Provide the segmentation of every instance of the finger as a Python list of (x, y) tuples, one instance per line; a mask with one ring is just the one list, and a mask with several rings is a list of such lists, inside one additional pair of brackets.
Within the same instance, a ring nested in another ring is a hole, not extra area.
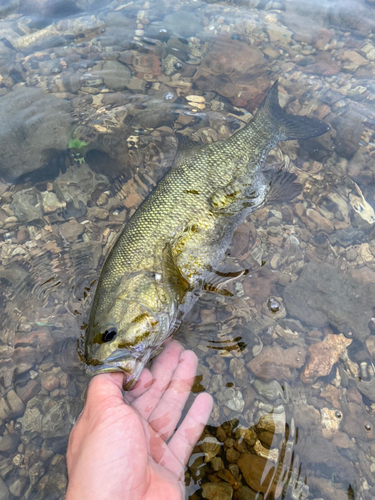
[(135, 399), (139, 397), (147, 391), (154, 382), (154, 379), (149, 369), (145, 368), (142, 371), (140, 376), (133, 388), (129, 391), (125, 392), (125, 399), (129, 404)]
[(151, 368), (151, 372), (154, 382), (144, 394), (132, 402), (132, 407), (136, 409), (142, 418), (143, 418), (147, 421), (149, 416), (155, 408), (168, 386), (178, 365), (180, 356), (184, 349), (177, 341), (171, 341), (164, 350), (155, 360)]
[(124, 403), (122, 387), (124, 379), (124, 374), (120, 372), (108, 373), (96, 375), (90, 383), (88, 390), (83, 416), (90, 417), (93, 412), (100, 412), (103, 407), (123, 405)]
[(178, 458), (181, 464), (185, 466), (191, 454), (193, 449), (201, 435), (208, 420), (213, 406), (213, 397), (207, 393), (203, 393), (198, 395), (185, 418), (170, 441), (168, 446), (173, 455)]
[(167, 440), (173, 433), (181, 416), (182, 411), (189, 396), (194, 381), (198, 363), (198, 359), (194, 352), (190, 351), (184, 351), (181, 355), (178, 365), (173, 375), (172, 381), (149, 418), (149, 423), (154, 430), (161, 435), (164, 440)]

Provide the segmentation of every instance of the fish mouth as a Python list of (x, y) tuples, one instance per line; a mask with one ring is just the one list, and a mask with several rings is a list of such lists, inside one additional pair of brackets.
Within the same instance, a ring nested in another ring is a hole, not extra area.
[(103, 362), (103, 363), (96, 360), (91, 360), (89, 364), (86, 365), (86, 373), (91, 376), (92, 376), (104, 373), (108, 373), (121, 372), (125, 374), (123, 385), (124, 390), (128, 391), (132, 388), (138, 379), (143, 368), (147, 360), (138, 360), (133, 357), (122, 355), (122, 358), (118, 355), (112, 356)]

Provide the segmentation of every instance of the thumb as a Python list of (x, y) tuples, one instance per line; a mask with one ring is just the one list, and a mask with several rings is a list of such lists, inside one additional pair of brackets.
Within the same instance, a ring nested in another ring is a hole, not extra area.
[(116, 372), (114, 373), (108, 373), (96, 375), (90, 383), (88, 390), (84, 412), (88, 418), (94, 412), (102, 411), (107, 408), (112, 408), (120, 405), (123, 406), (124, 404), (123, 392), (122, 388), (124, 379), (124, 374), (120, 372)]

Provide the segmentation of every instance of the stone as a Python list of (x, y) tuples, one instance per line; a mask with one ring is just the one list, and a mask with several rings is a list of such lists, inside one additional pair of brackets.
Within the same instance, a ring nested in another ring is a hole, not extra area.
[(74, 242), (84, 233), (85, 229), (84, 225), (83, 225), (73, 220), (69, 221), (60, 225), (60, 232), (63, 237), (68, 241), (70, 242)]
[(7, 393), (7, 402), (12, 414), (12, 416), (17, 416), (23, 413), (24, 409), (24, 405), (22, 401), (19, 396), (18, 396), (14, 390), (12, 390)]
[(282, 388), (279, 382), (275, 380), (271, 380), (270, 382), (265, 382), (259, 379), (254, 381), (253, 386), (258, 393), (262, 396), (266, 398), (267, 400), (272, 401), (276, 400), (283, 392)]
[(367, 36), (374, 27), (373, 14), (373, 9), (372, 9), (364, 3), (356, 2), (354, 9), (351, 0), (344, 0), (334, 4), (330, 10), (329, 15), (329, 20), (332, 25), (337, 27), (342, 31), (349, 31), (352, 35)]
[(43, 220), (42, 207), (42, 199), (40, 193), (34, 188), (27, 189), (15, 192), (12, 197), (12, 201), (9, 207), (14, 211), (15, 215), (19, 221), (28, 224)]
[(37, 395), (41, 388), (39, 382), (35, 380), (30, 379), (24, 386), (18, 386), (16, 390), (16, 391), (18, 395), (24, 403), (26, 403), (35, 396)]
[[(207, 51), (200, 64), (193, 78), (193, 80), (199, 89), (205, 91), (213, 91), (218, 93), (231, 100), (232, 104), (244, 107), (249, 106), (254, 109), (260, 104), (263, 94), (269, 85), (268, 81), (261, 79), (266, 65), (266, 61), (261, 51), (256, 47), (240, 41), (231, 39), (228, 35), (224, 35), (216, 37), (214, 43), (210, 44)], [(251, 83), (245, 83), (249, 77)]]
[(268, 346), (263, 349), (258, 356), (255, 357), (246, 365), (256, 376), (265, 380), (270, 380), (274, 379), (281, 380), (285, 379), (289, 381), (295, 379), (297, 375), (296, 369), (301, 368), (305, 364), (306, 349), (297, 346), (287, 349), (283, 349), (276, 344), (273, 346)]
[(237, 358), (232, 358), (230, 361), (229, 366), (229, 370), (230, 372), (233, 376), (236, 382), (236, 385), (242, 387), (249, 383), (249, 376), (243, 361)]
[(313, 42), (312, 42), (316, 49), (321, 50), (323, 49), (325, 45), (331, 41), (335, 34), (335, 32), (333, 29), (321, 28), (316, 34), (314, 37)]
[(51, 94), (45, 94), (41, 89), (24, 86), (12, 91), (0, 98), (0, 114), (3, 119), (0, 125), (0, 148), (2, 152), (0, 171), (0, 176), (8, 181), (12, 181), (24, 174), (32, 172), (47, 165), (51, 158), (51, 150), (54, 155), (68, 149), (68, 143), (73, 127), (73, 119), (70, 113), (71, 107), (67, 100), (57, 98)]
[(28, 482), (27, 478), (21, 476), (13, 481), (10, 485), (9, 488), (9, 492), (14, 496), (18, 498), (22, 496), (26, 488)]
[(131, 78), (131, 72), (128, 67), (121, 63), (116, 61), (106, 61), (103, 66), (103, 70), (100, 72), (100, 76), (104, 78), (104, 82), (107, 88), (114, 90), (122, 90), (126, 87), (129, 82)]
[(0, 401), (0, 419), (3, 420), (7, 420), (11, 413), (11, 411), (9, 407), (4, 398), (1, 398)]
[(44, 191), (46, 192), (41, 192), (43, 208), (43, 210), (45, 214), (52, 213), (58, 211), (60, 211), (66, 207), (66, 203), (64, 201), (60, 201), (54, 192), (48, 191)]
[(10, 497), (8, 488), (7, 487), (3, 480), (0, 477), (0, 500), (9, 500)]
[(50, 392), (59, 387), (59, 383), (60, 383), (59, 379), (54, 372), (46, 372), (42, 374), (40, 378), (41, 386), (45, 389)]
[(259, 497), (258, 493), (252, 490), (248, 487), (244, 485), (240, 487), (236, 493), (236, 496), (237, 500), (255, 500)]
[(346, 50), (348, 51), (344, 51), (343, 56), (344, 59), (348, 60), (358, 66), (367, 65), (368, 61), (356, 51), (354, 50)]
[[(238, 460), (238, 465), (248, 486), (255, 491), (258, 491), (262, 493), (275, 494), (275, 489), (276, 485), (274, 483), (270, 486), (275, 471), (273, 467), (268, 467), (268, 461), (266, 458), (248, 453), (243, 453)], [(268, 474), (264, 474), (266, 470)], [(276, 499), (279, 495), (275, 495)]]
[(19, 438), (17, 434), (7, 434), (0, 437), (0, 453), (4, 453), (9, 454), (15, 451), (16, 450), (19, 443)]
[(298, 66), (298, 69), (304, 73), (309, 74), (316, 74), (324, 76), (332, 76), (339, 73), (341, 69), (340, 66), (332, 57), (328, 52), (321, 52), (308, 64)]
[(231, 500), (233, 495), (233, 489), (231, 485), (225, 482), (211, 482), (205, 483), (201, 485), (202, 489), (202, 497), (209, 500)]
[(344, 420), (343, 418), (342, 430), (346, 432), (350, 438), (358, 438), (367, 441), (375, 439), (375, 417), (370, 414), (363, 405), (359, 405), (350, 401), (343, 413)]
[(328, 375), (331, 371), (333, 366), (337, 363), (340, 357), (345, 351), (348, 346), (352, 343), (352, 339), (348, 339), (342, 334), (334, 335), (336, 334), (327, 334), (323, 341), (313, 344), (309, 348), (310, 357), (304, 370), (301, 376), (302, 382), (312, 384), (319, 377)]
[(310, 262), (305, 267), (299, 279), (286, 285), (284, 292), (284, 301), (289, 314), (307, 324), (317, 328), (331, 324), (344, 334), (352, 333), (354, 338), (364, 341), (370, 333), (368, 323), (372, 315), (373, 302), (372, 298), (375, 293), (375, 283), (361, 284), (352, 278), (349, 273), (344, 273), (331, 264)]

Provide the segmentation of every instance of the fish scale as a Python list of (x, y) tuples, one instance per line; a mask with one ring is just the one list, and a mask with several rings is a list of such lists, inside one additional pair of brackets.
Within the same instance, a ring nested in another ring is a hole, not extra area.
[(285, 176), (263, 166), (270, 150), (281, 140), (315, 137), (327, 132), (329, 128), (325, 123), (315, 118), (290, 115), (279, 107), (276, 81), (252, 120), (243, 128), (224, 141), (180, 151), (172, 167), (127, 222), (106, 260), (97, 286), (85, 339), (85, 355), (89, 373), (98, 373), (122, 370), (127, 374), (127, 388), (133, 385), (146, 362), (160, 346), (174, 334), (183, 319), (205, 288), (212, 291), (216, 288), (207, 281), (214, 267), (219, 264), (231, 240), (234, 231), (250, 212), (284, 192), (295, 176), (286, 172)]

